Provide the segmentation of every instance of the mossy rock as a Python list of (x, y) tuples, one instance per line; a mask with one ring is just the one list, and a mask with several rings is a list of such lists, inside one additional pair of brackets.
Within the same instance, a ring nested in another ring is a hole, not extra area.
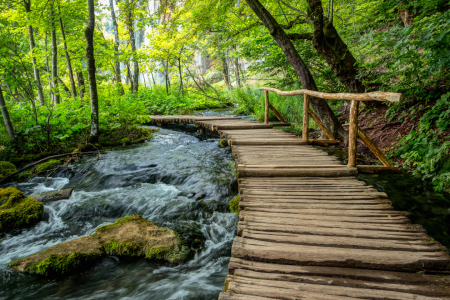
[(229, 204), (230, 210), (236, 214), (238, 217), (239, 215), (239, 196), (237, 196), (237, 197), (231, 200), (230, 200)]
[(11, 269), (22, 272), (39, 274), (48, 276), (67, 273), (90, 265), (90, 263), (98, 259), (107, 255), (144, 257), (151, 259), (162, 259), (174, 263), (179, 263), (184, 261), (189, 255), (191, 250), (182, 244), (182, 238), (174, 231), (168, 228), (160, 227), (139, 215), (134, 215), (118, 219), (115, 223), (98, 228), (92, 235), (59, 244), (36, 254), (23, 258), (14, 260), (8, 265)]
[(4, 177), (17, 171), (17, 169), (15, 165), (9, 162), (5, 161), (0, 161), (0, 179), (4, 178)]
[(36, 173), (39, 173), (47, 171), (53, 169), (62, 164), (62, 160), (58, 160), (54, 159), (52, 160), (50, 160), (38, 165), (36, 168)]
[(227, 140), (222, 139), (219, 143), (222, 148), (224, 148), (228, 146), (228, 144)]
[(43, 204), (37, 200), (27, 197), (20, 191), (11, 187), (4, 189), (0, 189), (0, 232), (5, 232), (13, 229), (27, 227), (35, 224), (41, 220), (44, 210)]

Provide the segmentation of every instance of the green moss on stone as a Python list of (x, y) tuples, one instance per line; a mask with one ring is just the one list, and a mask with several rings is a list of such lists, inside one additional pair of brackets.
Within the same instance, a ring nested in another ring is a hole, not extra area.
[(88, 253), (85, 253), (76, 251), (71, 253), (65, 254), (50, 254), (46, 259), (35, 264), (30, 267), (28, 271), (34, 273), (49, 276), (47, 275), (63, 274), (80, 267), (84, 265), (89, 262), (96, 260), (99, 256)]
[(40, 173), (48, 170), (53, 169), (62, 164), (62, 160), (50, 160), (45, 162), (41, 164), (39, 164), (36, 168), (36, 173)]
[(9, 162), (5, 161), (0, 161), (0, 179), (3, 178), (8, 175), (13, 173), (17, 171), (17, 169), (15, 165)]
[(115, 227), (126, 224), (127, 223), (140, 220), (145, 220), (142, 215), (134, 214), (133, 215), (124, 217), (117, 220), (112, 224), (103, 226), (97, 229), (96, 229), (95, 233), (98, 235), (100, 235), (105, 234), (109, 232)]
[(116, 255), (120, 256), (124, 255), (129, 256), (141, 256), (143, 253), (142, 249), (142, 245), (139, 245), (133, 242), (127, 242), (119, 243), (115, 240), (110, 241), (112, 242), (103, 243), (103, 245), (105, 252), (109, 255)]
[(21, 228), (35, 224), (41, 220), (44, 210), (43, 204), (42, 203), (31, 198), (26, 197), (23, 193), (18, 190), (11, 187), (4, 189), (0, 189), (0, 232), (8, 231), (17, 228)]
[(227, 140), (221, 139), (223, 140), (219, 140), (221, 141), (219, 142), (221, 147), (224, 148), (228, 146), (228, 144)]
[(27, 179), (32, 176), (32, 171), (30, 170), (26, 170), (28, 171), (25, 171), (15, 176), (19, 181), (23, 181)]
[(164, 258), (168, 251), (167, 250), (167, 249), (155, 247), (151, 249), (146, 252), (146, 258), (151, 259), (164, 259)]
[(237, 197), (231, 200), (230, 200), (229, 204), (230, 210), (236, 214), (238, 217), (239, 215), (239, 196), (237, 196)]

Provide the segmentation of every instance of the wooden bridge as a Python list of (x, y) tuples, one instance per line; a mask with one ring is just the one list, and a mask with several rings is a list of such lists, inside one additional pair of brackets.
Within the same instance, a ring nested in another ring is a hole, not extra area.
[[(201, 132), (206, 128), (217, 132), (228, 141), (236, 161), (239, 183), (239, 221), (224, 289), (218, 298), (224, 300), (249, 299), (450, 299), (450, 260), (447, 249), (427, 235), (420, 225), (411, 225), (406, 212), (394, 211), (385, 193), (381, 193), (356, 178), (358, 172), (389, 172), (397, 170), (358, 127), (357, 122), (358, 102), (367, 100), (400, 101), (402, 95), (391, 93), (346, 94), (326, 94), (304, 90), (284, 92), (269, 88), (262, 88), (265, 92), (265, 123), (257, 123), (232, 117), (184, 116), (150, 116), (154, 124), (195, 124)], [(334, 143), (334, 138), (312, 112), (308, 105), (309, 95), (327, 99), (352, 100), (349, 130), (349, 165), (343, 165), (335, 158), (311, 146), (315, 141), (309, 140), (307, 126), (304, 126), (302, 139), (273, 127), (288, 125), (269, 102), (269, 91), (291, 95), (305, 94), (304, 124), (308, 125), (308, 117), (312, 116), (329, 138), (329, 143)], [(356, 141), (358, 135), (383, 163), (382, 167), (356, 166)], [(273, 110), (282, 123), (268, 124), (268, 108)]]

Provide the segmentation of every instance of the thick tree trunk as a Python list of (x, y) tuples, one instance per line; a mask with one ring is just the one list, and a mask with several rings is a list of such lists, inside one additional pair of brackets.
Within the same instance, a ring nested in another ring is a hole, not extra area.
[(76, 100), (77, 95), (75, 82), (74, 80), (73, 71), (67, 45), (64, 28), (62, 19), (61, 14), (60, 7), (59, 9), (60, 17), (59, 19), (62, 37), (64, 42), (64, 46), (66, 59), (67, 60), (68, 70), (71, 86), (71, 91), (73, 99)]
[[(282, 50), (288, 60), (300, 78), (303, 88), (315, 91), (318, 90), (314, 80), (309, 70), (298, 53), (287, 35), (275, 19), (258, 0), (245, 0), (248, 4), (269, 31)], [(310, 103), (316, 114), (329, 131), (332, 132), (335, 137), (346, 138), (347, 134), (330, 108), (325, 100), (320, 98), (310, 97)]]
[(84, 77), (82, 71), (77, 71), (76, 74), (77, 74), (78, 86), (80, 95), (80, 99), (83, 100), (85, 91), (85, 84)]
[(54, 19), (54, 15), (53, 4), (51, 7), (51, 11), (50, 15), (51, 19), (51, 36), (52, 58), (52, 77), (54, 92), (54, 104), (59, 104), (60, 102), (60, 97), (58, 83), (58, 69), (57, 62), (58, 64), (57, 51), (57, 41), (55, 24)]
[(231, 86), (229, 76), (228, 64), (227, 63), (226, 57), (223, 57), (222, 60), (222, 74), (224, 78), (224, 82), (228, 89), (231, 89)]
[(129, 33), (130, 42), (131, 48), (133, 55), (133, 63), (134, 67), (132, 81), (133, 79), (133, 88), (132, 93), (138, 92), (139, 78), (139, 66), (136, 55), (136, 45), (134, 27), (134, 22), (132, 12), (132, 7), (128, 7), (129, 10), (127, 14), (127, 20), (126, 20)]
[(127, 71), (127, 83), (131, 84), (130, 85), (130, 89), (133, 94), (134, 90), (134, 83), (131, 73), (130, 66), (129, 62), (126, 63)]
[(96, 71), (94, 53), (94, 39), (93, 41), (95, 26), (95, 21), (94, 0), (88, 0), (89, 21), (87, 27), (85, 31), (85, 36), (87, 45), (86, 50), (87, 66), (87, 70), (89, 82), (90, 90), (91, 112), (91, 130), (89, 140), (90, 143), (94, 143), (98, 142), (100, 132), (99, 125), (99, 116), (98, 99), (96, 77)]
[(124, 94), (124, 90), (122, 85), (121, 78), (120, 62), (117, 59), (117, 57), (119, 49), (119, 41), (118, 26), (115, 15), (114, 8), (113, 0), (110, 0), (110, 4), (111, 16), (114, 29), (114, 38), (115, 42), (114, 47), (116, 59), (115, 60), (115, 72), (116, 82), (118, 86), (119, 92), (122, 96)]
[(1, 86), (0, 87), (0, 106), (3, 119), (5, 127), (6, 127), (7, 134), (10, 140), (13, 141), (14, 141), (15, 137), (14, 128), (10, 119), (9, 113), (6, 106), (5, 100), (3, 96), (3, 92)]

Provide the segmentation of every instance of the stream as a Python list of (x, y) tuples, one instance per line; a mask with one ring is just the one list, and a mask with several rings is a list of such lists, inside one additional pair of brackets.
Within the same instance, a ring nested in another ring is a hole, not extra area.
[[(154, 139), (147, 143), (115, 148), (99, 160), (94, 157), (86, 157), (71, 166), (72, 170), (62, 171), (47, 178), (35, 178), (28, 182), (13, 185), (27, 195), (68, 188), (75, 189), (70, 199), (46, 203), (43, 221), (30, 228), (11, 232), (0, 238), (0, 299), (120, 299), (216, 299), (222, 289), (227, 272), (232, 242), (236, 231), (237, 219), (235, 214), (229, 212), (228, 202), (237, 195), (237, 186), (230, 163), (234, 161), (229, 150), (220, 148), (218, 135), (197, 135), (195, 126), (173, 126), (154, 134)], [(203, 239), (204, 243), (192, 259), (181, 265), (171, 265), (165, 262), (154, 262), (141, 258), (107, 257), (83, 272), (52, 279), (31, 275), (19, 274), (9, 270), (6, 266), (11, 260), (38, 252), (57, 244), (91, 234), (100, 226), (112, 223), (117, 219), (134, 213), (141, 214), (157, 225), (172, 228), (193, 240)]]
[[(234, 161), (229, 150), (220, 148), (218, 136), (213, 134), (198, 135), (194, 125), (182, 125), (165, 128), (154, 134), (154, 140), (141, 144), (116, 148), (99, 158), (85, 157), (64, 170), (45, 178), (35, 178), (28, 182), (15, 184), (16, 187), (28, 195), (67, 188), (75, 188), (71, 198), (45, 204), (44, 220), (29, 229), (17, 230), (0, 237), (0, 299), (124, 299), (216, 299), (221, 291), (227, 272), (232, 243), (236, 230), (237, 216), (229, 211), (228, 202), (237, 195), (237, 185), (231, 165)], [(192, 240), (204, 240), (203, 244), (191, 259), (180, 265), (174, 265), (164, 262), (153, 262), (143, 258), (107, 257), (86, 270), (79, 273), (53, 278), (21, 274), (9, 270), (6, 266), (11, 260), (38, 252), (59, 243), (91, 234), (99, 227), (113, 222), (117, 219), (135, 213), (140, 214), (158, 225), (174, 229)], [(450, 247), (450, 204), (448, 199), (433, 194), (431, 188), (419, 180), (403, 173), (391, 175), (359, 175), (359, 179), (387, 193), (395, 208), (412, 212), (412, 221), (423, 225), (429, 234), (446, 246)], [(345, 161), (345, 151), (331, 148), (320, 148)], [(205, 112), (204, 115), (225, 115), (226, 113)]]

